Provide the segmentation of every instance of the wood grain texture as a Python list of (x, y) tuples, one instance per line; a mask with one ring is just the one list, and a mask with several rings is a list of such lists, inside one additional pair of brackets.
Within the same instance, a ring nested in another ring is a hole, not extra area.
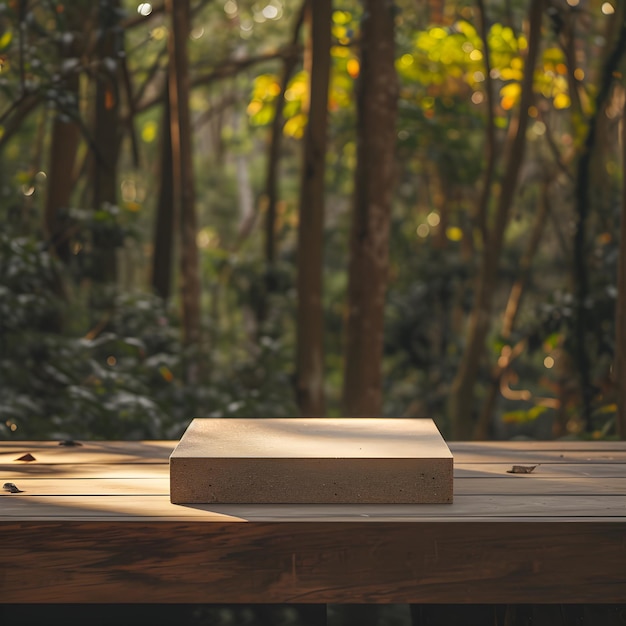
[(309, 602), (387, 603), (391, 602), (516, 603), (620, 602), (626, 595), (626, 524), (592, 524), (516, 523), (396, 524), (383, 521), (358, 525), (323, 522), (312, 524), (298, 522), (233, 524), (216, 522), (209, 524), (169, 523), (70, 523), (63, 522), (3, 524), (4, 547), (0, 554), (0, 587), (3, 599), (10, 597), (13, 602), (163, 602)]
[[(136, 497), (143, 495), (156, 495), (167, 496), (169, 492), (169, 479), (166, 466), (147, 474), (139, 471), (135, 474), (123, 470), (123, 466), (104, 466), (101, 472), (95, 473), (89, 477), (74, 467), (73, 471), (53, 476), (25, 476), (21, 474), (11, 476), (6, 472), (0, 471), (0, 477), (14, 481), (25, 495), (52, 496), (71, 496), (78, 495), (105, 496), (116, 495)], [(519, 476), (506, 474), (506, 476), (482, 477), (457, 477), (454, 488), (457, 496), (472, 495), (476, 496), (489, 495), (525, 496), (578, 495), (596, 496), (601, 495), (626, 495), (626, 480), (618, 477), (592, 477), (568, 476), (562, 477), (534, 476)], [(11, 495), (0, 492), (0, 497)]]
[[(626, 441), (498, 441), (494, 442), (448, 442), (448, 447), (453, 454), (456, 462), (464, 463), (475, 462), (495, 462), (504, 463), (516, 461), (522, 458), (531, 460), (540, 457), (545, 461), (567, 463), (576, 458), (576, 462), (603, 462), (626, 462)], [(0, 441), (0, 464), (13, 464), (18, 456), (31, 452), (39, 463), (80, 463), (167, 463), (170, 455), (176, 447), (177, 441), (155, 441), (83, 441), (78, 447), (62, 447), (55, 441)]]
[[(173, 442), (152, 441), (148, 442), (85, 442), (75, 447), (67, 447), (61, 446), (56, 442), (1, 442), (5, 445), (0, 446), (0, 464), (11, 464), (29, 466), (35, 464), (53, 464), (116, 463), (138, 464), (143, 463), (166, 463), (175, 445)], [(30, 454), (36, 458), (34, 462), (21, 461), (17, 459), (26, 454)]]
[[(626, 464), (622, 459), (626, 446), (623, 442), (577, 442), (561, 447), (552, 443), (449, 444), (455, 458), (455, 503), (444, 505), (209, 505), (177, 506), (169, 503), (169, 455), (175, 442), (105, 442), (65, 449), (52, 442), (0, 442), (0, 482), (14, 481), (23, 493), (0, 492), (0, 530), (4, 539), (0, 557), (0, 603), (161, 603), (409, 602), (420, 603), (619, 603), (626, 597)], [(531, 475), (507, 474), (513, 464), (538, 464)], [(38, 459), (29, 463), (10, 460), (28, 451)]]
[(26, 492), (17, 494), (3, 492), (0, 496), (1, 515), (0, 524), (6, 519), (25, 519), (62, 518), (70, 522), (74, 519), (87, 518), (94, 520), (141, 517), (158, 519), (177, 518), (196, 518), (209, 522), (227, 519), (252, 521), (300, 521), (306, 523), (316, 523), (322, 521), (341, 521), (359, 524), (383, 519), (399, 522), (417, 522), (438, 519), (453, 522), (470, 518), (508, 521), (518, 519), (533, 519), (592, 520), (598, 517), (626, 519), (626, 495), (578, 495), (574, 496), (552, 495), (526, 495), (522, 497), (507, 495), (456, 496), (454, 504), (312, 504), (302, 505), (280, 504), (209, 504), (175, 505), (170, 503), (168, 495), (106, 495), (48, 496), (30, 495)]

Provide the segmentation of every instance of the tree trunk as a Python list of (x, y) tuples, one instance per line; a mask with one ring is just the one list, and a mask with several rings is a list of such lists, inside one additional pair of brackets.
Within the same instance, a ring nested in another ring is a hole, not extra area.
[(322, 416), (325, 412), (323, 353), (322, 270), (323, 260), (324, 185), (325, 169), (329, 73), (330, 69), (331, 19), (331, 0), (319, 0), (308, 4), (311, 25), (310, 84), (309, 117), (304, 139), (304, 149), (300, 195), (297, 260), (297, 343), (296, 366), (296, 398), (301, 416)]
[(586, 236), (586, 225), (590, 207), (590, 184), (593, 152), (596, 144), (598, 126), (605, 114), (605, 108), (622, 58), (626, 50), (626, 20), (622, 17), (621, 26), (617, 41), (603, 68), (593, 114), (589, 121), (587, 133), (578, 163), (575, 191), (577, 221), (573, 244), (573, 261), (576, 296), (575, 300), (573, 329), (574, 335), (575, 357), (580, 381), (582, 396), (582, 419), (586, 432), (592, 432), (592, 406), (594, 391), (591, 379), (591, 364), (585, 339), (588, 331), (589, 320), (587, 302), (589, 295), (588, 262)]
[(618, 264), (618, 295), (616, 309), (616, 335), (614, 377), (617, 399), (618, 410), (617, 419), (617, 432), (621, 440), (626, 439), (626, 386), (623, 382), (626, 378), (626, 108), (625, 110), (622, 123), (622, 143), (623, 153), (622, 158), (623, 178), (619, 257)]
[[(547, 179), (542, 185), (541, 194), (538, 208), (528, 240), (527, 248), (519, 263), (519, 274), (512, 286), (503, 317), (501, 336), (504, 340), (508, 340), (512, 334), (526, 288), (531, 275), (531, 267), (544, 231), (549, 211), (549, 189), (551, 181)], [(515, 355), (515, 350), (511, 350), (509, 356), (501, 355), (493, 369), (491, 382), (482, 405), (482, 409), (473, 433), (473, 440), (489, 439), (493, 416), (499, 394), (502, 377)]]
[(180, 259), (181, 295), (184, 345), (196, 353), (189, 358), (185, 374), (188, 383), (197, 383), (200, 376), (200, 362), (198, 353), (201, 337), (201, 324), (199, 258), (196, 237), (197, 228), (195, 208), (195, 194), (192, 155), (191, 125), (189, 99), (190, 89), (187, 44), (191, 25), (189, 0), (167, 0), (166, 8), (171, 20), (171, 33), (168, 41), (170, 58), (168, 80), (171, 122), (170, 126), (172, 150), (174, 201), (180, 229)]
[(394, 179), (398, 82), (395, 66), (393, 3), (387, 0), (366, 0), (362, 24), (361, 65), (357, 88), (357, 164), (355, 176), (353, 213), (351, 233), (343, 398), (343, 415), (348, 416), (379, 416), (382, 411), (381, 375), (383, 345), (384, 309), (388, 277), (388, 244)]
[(506, 229), (520, 169), (523, 162), (526, 143), (525, 137), (528, 121), (528, 110), (533, 100), (533, 74), (540, 41), (543, 10), (543, 0), (532, 0), (529, 11), (529, 30), (520, 106), (516, 118), (512, 120), (509, 129), (508, 152), (506, 156), (506, 167), (501, 183), (501, 191), (497, 203), (494, 223), (488, 231), (488, 241), (484, 242), (473, 307), (470, 314), (466, 345), (458, 371), (452, 385), (449, 408), (453, 439), (466, 439), (470, 437), (475, 419), (475, 386), (484, 350), (485, 341), (490, 327), (492, 302), (497, 282), (497, 273)]
[[(94, 142), (97, 152), (91, 155), (92, 175), (93, 209), (97, 211), (108, 205), (117, 205), (117, 163), (119, 155), (120, 139), (119, 113), (120, 109), (119, 94), (120, 73), (117, 53), (122, 49), (118, 40), (119, 16), (119, 0), (111, 0), (106, 3), (100, 3), (99, 14), (99, 26), (100, 32), (97, 50), (99, 65), (96, 88)], [(114, 282), (117, 275), (116, 250), (122, 243), (111, 236), (110, 231), (94, 232), (94, 251), (97, 256), (96, 266), (98, 274), (97, 278), (103, 282)], [(113, 60), (115, 67), (108, 66)]]
[(259, 304), (258, 318), (261, 323), (267, 317), (268, 295), (276, 290), (275, 265), (277, 249), (276, 234), (276, 225), (277, 205), (279, 197), (278, 188), (278, 169), (284, 120), (285, 93), (298, 61), (298, 56), (295, 51), (304, 18), (307, 0), (304, 1), (294, 25), (291, 43), (294, 50), (292, 54), (284, 58), (280, 86), (280, 92), (277, 97), (275, 110), (270, 133), (265, 188), (265, 260), (266, 264), (264, 293)]
[(162, 114), (161, 129), (159, 179), (159, 188), (156, 211), (152, 265), (151, 285), (155, 292), (165, 301), (169, 299), (171, 292), (172, 264), (175, 226), (172, 149), (171, 133), (170, 104), (166, 89)]
[(79, 74), (80, 68), (74, 63), (83, 57), (86, 49), (86, 34), (92, 30), (93, 7), (86, 3), (66, 6), (64, 13), (68, 32), (72, 34), (71, 41), (59, 40), (59, 53), (61, 66), (66, 67), (60, 81), (58, 91), (63, 93), (63, 108), (58, 107), (52, 123), (47, 181), (48, 187), (44, 211), (44, 229), (52, 252), (65, 263), (70, 261), (72, 254), (71, 246), (72, 228), (67, 215), (75, 182), (74, 173), (78, 148), (81, 140), (81, 123), (79, 101)]
[(483, 246), (488, 245), (487, 218), (492, 189), (492, 184), (495, 171), (496, 159), (495, 114), (495, 109), (493, 81), (491, 77), (491, 64), (488, 40), (488, 21), (483, 0), (476, 0), (476, 6), (478, 14), (479, 32), (482, 43), (485, 69), (485, 88), (487, 104), (486, 134), (484, 147), (485, 157), (485, 167), (481, 190), (476, 210), (475, 217)]
[(616, 334), (614, 372), (614, 380), (617, 397), (617, 403), (618, 409), (616, 426), (618, 435), (622, 440), (626, 440), (626, 386), (624, 382), (626, 378), (626, 107), (622, 117), (622, 198), (618, 271), (618, 280), (617, 285), (618, 291), (616, 307)]
[(74, 116), (78, 116), (78, 96), (79, 82), (77, 74), (72, 74), (66, 78), (64, 85), (65, 90), (74, 100), (76, 109), (69, 115), (65, 112), (57, 111), (52, 123), (52, 130), (50, 146), (48, 172), (48, 186), (44, 214), (44, 227), (52, 252), (65, 263), (69, 262), (71, 255), (69, 221), (67, 214), (73, 189), (73, 175), (78, 147), (80, 142), (81, 134), (80, 128)]

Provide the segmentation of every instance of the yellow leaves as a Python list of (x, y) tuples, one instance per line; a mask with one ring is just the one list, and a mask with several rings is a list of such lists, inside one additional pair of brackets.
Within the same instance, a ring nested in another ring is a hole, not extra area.
[(332, 29), (332, 34), (337, 40), (340, 44), (347, 45), (350, 41), (349, 32), (350, 32), (348, 28), (344, 26), (333, 25), (331, 31)]
[(407, 53), (401, 56), (396, 63), (396, 66), (399, 70), (408, 68), (414, 63), (414, 59), (413, 55)]
[(350, 49), (344, 46), (331, 46), (331, 56), (337, 58), (348, 58), (351, 54)]
[(446, 38), (447, 34), (446, 30), (440, 27), (435, 27), (430, 29), (428, 33), (429, 37), (435, 40), (441, 40)]
[(333, 36), (338, 42), (344, 46), (348, 45), (351, 41), (353, 31), (356, 26), (356, 21), (352, 13), (348, 11), (337, 10), (333, 12), (332, 17), (331, 31)]
[(257, 114), (263, 107), (263, 102), (257, 99), (253, 100), (249, 103), (247, 108), (247, 112), (249, 116), (253, 116)]
[(286, 136), (289, 136), (295, 139), (300, 139), (304, 133), (308, 119), (304, 113), (300, 113), (287, 120), (284, 126), (283, 131)]
[(511, 110), (515, 104), (515, 100), (512, 96), (506, 96), (501, 99), (501, 107), (505, 110)]
[(518, 69), (511, 67), (508, 68), (504, 68), (500, 70), (500, 77), (504, 80), (522, 81), (523, 76), (523, 72)]
[(151, 38), (156, 41), (160, 41), (166, 38), (168, 33), (168, 29), (164, 26), (159, 26), (155, 28), (149, 33)]
[[(272, 74), (263, 74), (256, 77), (254, 81), (252, 98), (259, 100), (263, 100), (278, 94), (280, 90), (276, 76)], [(274, 92), (273, 85), (278, 86), (278, 91)]]
[(0, 38), (0, 51), (4, 51), (7, 47), (8, 48), (12, 41), (13, 37), (12, 32), (10, 31), (6, 31)]
[(463, 240), (463, 233), (462, 229), (458, 227), (453, 226), (446, 228), (446, 237), (451, 241), (457, 242)]
[[(331, 48), (332, 62), (329, 89), (328, 107), (331, 112), (351, 105), (354, 86), (354, 80), (358, 77), (360, 70), (360, 63), (353, 50), (346, 46), (336, 45)], [(306, 109), (309, 96), (309, 77), (307, 71), (300, 71), (291, 80), (285, 89), (283, 114), (286, 121), (283, 130), (285, 135), (297, 139), (302, 137), (307, 121)], [(270, 123), (275, 113), (276, 98), (280, 97), (281, 89), (278, 77), (273, 74), (262, 74), (254, 80), (251, 97), (247, 107), (247, 114), (252, 125), (263, 126)], [(352, 13), (336, 11), (333, 16), (335, 26), (341, 28), (353, 20)], [(346, 31), (341, 30), (341, 34), (352, 35)]]
[(555, 68), (557, 73), (563, 75), (565, 75), (567, 72), (567, 66), (563, 63), (558, 63)]
[(280, 86), (276, 76), (272, 74), (264, 74), (259, 76), (254, 79), (252, 97), (247, 108), (247, 113), (252, 124), (261, 126), (270, 122), (274, 111), (273, 102), (280, 93)]
[(306, 72), (300, 72), (294, 76), (285, 93), (285, 99), (288, 101), (302, 101), (308, 93), (308, 77)]
[(513, 82), (505, 85), (500, 89), (500, 96), (504, 98), (504, 97), (508, 97), (516, 99), (518, 98), (521, 92), (521, 85), (517, 82)]
[(157, 123), (154, 121), (149, 121), (144, 124), (142, 128), (141, 133), (142, 140), (146, 143), (152, 143), (156, 139), (157, 133)]
[(455, 28), (461, 33), (469, 40), (474, 40), (478, 39), (478, 35), (476, 30), (474, 26), (469, 22), (465, 20), (460, 20), (455, 23)]
[(173, 381), (174, 380), (174, 376), (170, 369), (166, 366), (162, 364), (159, 368), (159, 372), (162, 377), (165, 381), (169, 383)]
[(347, 63), (347, 71), (349, 75), (353, 78), (357, 78), (359, 74), (360, 69), (360, 65), (358, 59), (352, 58)]
[(332, 17), (332, 21), (336, 24), (341, 25), (345, 25), (351, 23), (353, 19), (353, 17), (351, 13), (347, 11), (342, 11), (338, 10), (333, 12)]
[(564, 54), (560, 47), (554, 47), (545, 48), (543, 55), (543, 60), (544, 64), (555, 64), (564, 61)]
[(505, 85), (500, 89), (501, 103), (501, 107), (505, 110), (511, 110), (515, 104), (518, 100), (521, 93), (521, 86), (519, 82), (513, 82)]
[(569, 96), (565, 93), (560, 93), (555, 96), (553, 100), (553, 104), (556, 109), (566, 109), (571, 105), (571, 101)]

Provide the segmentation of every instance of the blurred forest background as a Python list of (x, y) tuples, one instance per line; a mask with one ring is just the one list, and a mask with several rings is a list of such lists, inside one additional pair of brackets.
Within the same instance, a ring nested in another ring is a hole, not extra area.
[(178, 438), (193, 416), (431, 416), (447, 438), (607, 438), (625, 435), (626, 301), (625, 177), (624, 68), (626, 9), (618, 0), (314, 0), (171, 0), (139, 3), (126, 0), (11, 0), (0, 7), (0, 438)]

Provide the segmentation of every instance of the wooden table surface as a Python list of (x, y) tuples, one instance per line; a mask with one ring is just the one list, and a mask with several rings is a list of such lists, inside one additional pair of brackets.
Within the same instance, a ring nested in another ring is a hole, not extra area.
[[(74, 447), (60, 446), (58, 442), (0, 442), (0, 483), (13, 483), (21, 492), (0, 491), (0, 603), (410, 603), (621, 603), (626, 597), (626, 442), (531, 442), (450, 443), (455, 469), (453, 505), (172, 505), (169, 500), (169, 457), (176, 441), (117, 442), (86, 442)], [(530, 474), (509, 473), (513, 466), (537, 466)], [(19, 460), (30, 454), (35, 460)]]

